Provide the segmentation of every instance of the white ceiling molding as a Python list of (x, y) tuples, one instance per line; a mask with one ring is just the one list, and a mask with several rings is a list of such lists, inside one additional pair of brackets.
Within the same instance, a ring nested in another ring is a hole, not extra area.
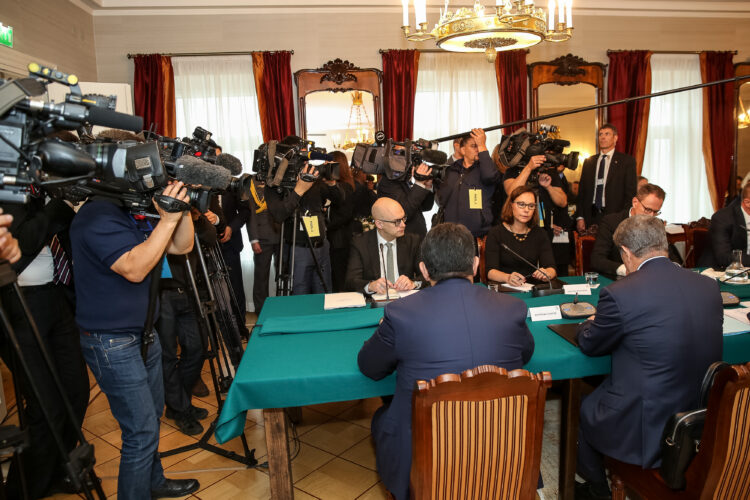
[[(380, 3), (358, 2), (351, 0), (281, 0), (271, 3), (267, 0), (218, 0), (211, 2), (204, 0), (68, 0), (73, 4), (95, 16), (145, 16), (202, 15), (282, 14), (375, 13), (392, 13), (396, 15), (401, 12), (401, 0), (386, 0)], [(750, 2), (744, 1), (655, 0), (574, 0), (574, 11), (576, 15), (594, 16), (673, 17), (750, 18)], [(444, 5), (442, 1), (431, 0), (427, 10), (434, 15)]]

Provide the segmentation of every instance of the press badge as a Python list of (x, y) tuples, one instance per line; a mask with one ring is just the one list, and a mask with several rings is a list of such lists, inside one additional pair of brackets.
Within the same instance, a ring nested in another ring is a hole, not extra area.
[(482, 200), (481, 189), (469, 189), (469, 205), (470, 209), (477, 209), (482, 210)]
[(302, 219), (306, 230), (308, 234), (311, 238), (319, 237), (320, 235), (318, 220), (317, 216), (303, 216)]

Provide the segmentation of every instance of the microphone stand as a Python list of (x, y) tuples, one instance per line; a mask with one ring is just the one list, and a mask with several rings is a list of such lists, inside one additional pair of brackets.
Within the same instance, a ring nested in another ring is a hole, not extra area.
[(385, 301), (374, 301), (373, 299), (373, 304), (377, 307), (383, 307), (387, 304), (391, 302), (389, 295), (389, 289), (387, 277), (387, 268), (385, 264), (385, 261), (383, 253), (383, 244), (381, 243), (379, 244), (381, 263), (382, 265), (386, 283), (385, 290), (386, 288), (386, 294), (385, 292), (386, 297)]
[(501, 243), (502, 247), (516, 257), (544, 275), (547, 280), (549, 287), (548, 289), (540, 289), (535, 286), (532, 292), (532, 297), (541, 297), (549, 295), (560, 294), (564, 293), (562, 288), (553, 288), (552, 286), (551, 279), (546, 272), (545, 272), (539, 267), (508, 247), (505, 243)]
[[(750, 272), (750, 268), (748, 268), (743, 271), (739, 273), (728, 276), (718, 281), (721, 283), (727, 282), (727, 281), (738, 278), (744, 275), (746, 275)], [(725, 273), (726, 275), (726, 270)]]

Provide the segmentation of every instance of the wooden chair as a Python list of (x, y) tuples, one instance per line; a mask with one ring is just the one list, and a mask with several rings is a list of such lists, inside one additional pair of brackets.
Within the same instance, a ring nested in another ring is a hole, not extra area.
[(643, 498), (664, 500), (677, 499), (750, 499), (750, 418), (750, 363), (745, 364), (729, 366), (717, 374), (709, 399), (704, 428), (699, 451), (686, 471), (686, 489), (681, 491), (670, 490), (664, 483), (656, 469), (645, 470), (636, 465), (627, 464), (608, 458), (606, 462), (612, 476), (612, 500), (625, 500), (625, 487), (630, 488)]
[(710, 245), (709, 234), (709, 228), (701, 226), (693, 227), (689, 224), (686, 228), (686, 252), (685, 267), (694, 269), (699, 261), (701, 256), (708, 245)]
[(488, 284), (487, 276), (485, 256), (486, 238), (486, 234), (485, 236), (476, 238), (476, 242), (478, 251), (479, 261), (479, 272), (480, 282), (484, 284)]
[(594, 245), (595, 235), (588, 234), (584, 235), (579, 235), (577, 231), (573, 231), (576, 250), (575, 261), (575, 273), (580, 276), (591, 270), (590, 263), (592, 250)]
[(444, 374), (430, 381), (418, 380), (413, 398), (412, 463), (410, 482), (411, 495), (413, 499), (449, 500), (454, 499), (534, 499), (540, 470), (543, 422), (546, 390), (551, 384), (550, 372), (543, 372), (535, 375), (521, 369), (510, 371), (489, 364), (465, 371), (461, 374)]

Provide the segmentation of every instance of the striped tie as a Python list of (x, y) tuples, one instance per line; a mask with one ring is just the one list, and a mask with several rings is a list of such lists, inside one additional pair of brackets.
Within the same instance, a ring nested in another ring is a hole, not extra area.
[(53, 284), (58, 284), (69, 285), (71, 281), (71, 265), (70, 261), (58, 239), (57, 235), (54, 235), (50, 244), (50, 248), (53, 258), (54, 269), (53, 280)]

